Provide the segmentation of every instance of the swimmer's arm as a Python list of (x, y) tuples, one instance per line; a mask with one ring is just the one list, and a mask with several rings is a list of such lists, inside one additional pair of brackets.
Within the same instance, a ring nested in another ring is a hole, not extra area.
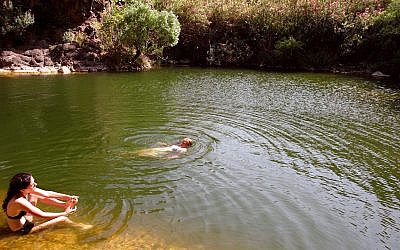
[(64, 212), (45, 212), (33, 205), (27, 200), (26, 199), (21, 197), (14, 201), (17, 203), (21, 206), (22, 210), (26, 211), (30, 214), (43, 218), (55, 218), (61, 216), (66, 216), (71, 213), (77, 210), (75, 209), (77, 208), (70, 209), (72, 208), (67, 207)]
[(167, 147), (170, 146), (166, 143), (162, 142), (158, 142), (157, 145), (161, 147)]
[(177, 154), (174, 155), (170, 156), (169, 155), (168, 159), (175, 159), (179, 157), (179, 155)]

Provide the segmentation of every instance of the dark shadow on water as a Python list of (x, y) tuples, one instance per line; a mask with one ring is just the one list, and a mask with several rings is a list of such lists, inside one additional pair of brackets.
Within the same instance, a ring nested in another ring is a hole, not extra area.
[(1, 225), (0, 228), (0, 240), (2, 240), (12, 237), (14, 237), (18, 234), (16, 233), (11, 231), (8, 227), (9, 226), (3, 225)]
[(373, 78), (371, 79), (379, 83), (377, 84), (381, 86), (383, 86), (382, 87), (395, 90), (400, 91), (400, 83), (398, 79), (390, 78)]
[(395, 111), (400, 112), (400, 98), (398, 98), (394, 99), (394, 100), (390, 102), (391, 106)]

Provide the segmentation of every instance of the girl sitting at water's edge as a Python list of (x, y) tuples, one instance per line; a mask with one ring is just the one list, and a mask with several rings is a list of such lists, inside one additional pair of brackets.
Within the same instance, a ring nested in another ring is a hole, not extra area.
[[(191, 139), (186, 137), (178, 144), (176, 145), (167, 145), (160, 147), (145, 149), (137, 151), (137, 155), (147, 157), (153, 157), (171, 155), (167, 158), (175, 158), (179, 156), (179, 154), (186, 153), (188, 148), (192, 146), (193, 142)], [(173, 153), (173, 155), (169, 154)]]
[[(19, 232), (22, 234), (28, 234), (54, 225), (62, 222), (78, 226), (84, 229), (92, 226), (78, 223), (74, 223), (66, 217), (77, 210), (76, 205), (79, 197), (40, 189), (36, 187), (37, 185), (33, 176), (29, 173), (18, 173), (11, 179), (6, 198), (4, 199), (2, 207), (7, 216), (7, 222), (10, 229), (15, 232)], [(64, 212), (45, 212), (38, 208), (36, 205), (38, 201), (48, 205), (63, 208)], [(33, 222), (33, 216), (49, 219), (49, 220), (40, 224), (36, 225)]]

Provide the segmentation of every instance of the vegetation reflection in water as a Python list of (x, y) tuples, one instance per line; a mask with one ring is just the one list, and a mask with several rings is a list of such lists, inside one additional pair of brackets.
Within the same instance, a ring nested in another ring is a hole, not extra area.
[[(284, 74), (237, 70), (206, 70), (186, 68), (174, 69), (166, 68), (138, 74), (98, 74), (62, 76), (1, 78), (0, 87), (0, 181), (1, 197), (5, 194), (9, 180), (16, 172), (31, 171), (41, 188), (81, 195), (78, 210), (73, 220), (96, 225), (87, 231), (61, 227), (22, 237), (8, 233), (4, 213), (0, 217), (0, 248), (12, 247), (49, 249), (69, 247), (100, 248), (118, 248), (267, 249), (358, 249), (395, 248), (400, 238), (399, 187), (398, 163), (400, 159), (399, 92), (362, 79), (326, 74)], [(157, 146), (159, 142), (173, 143), (185, 136), (193, 138), (195, 143), (185, 156), (174, 159), (159, 157), (141, 157), (134, 153), (139, 150)]]

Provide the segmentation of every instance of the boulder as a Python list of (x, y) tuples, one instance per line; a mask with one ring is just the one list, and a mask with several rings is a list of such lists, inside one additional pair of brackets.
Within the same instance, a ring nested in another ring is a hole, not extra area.
[(59, 73), (66, 74), (71, 74), (71, 70), (66, 66), (62, 66), (58, 71)]
[(54, 67), (50, 66), (45, 66), (47, 67), (38, 68), (40, 69), (38, 71), (42, 74), (57, 74), (58, 72), (58, 70)]
[(45, 57), (44, 62), (44, 66), (54, 66), (54, 64), (51, 58), (49, 57)]
[(75, 51), (77, 47), (75, 44), (71, 43), (66, 43), (62, 45), (62, 48), (65, 52), (70, 51)]
[(31, 50), (28, 50), (23, 53), (23, 55), (28, 56), (30, 56), (36, 63), (40, 63), (44, 62), (44, 54), (43, 50), (39, 49), (35, 49)]

